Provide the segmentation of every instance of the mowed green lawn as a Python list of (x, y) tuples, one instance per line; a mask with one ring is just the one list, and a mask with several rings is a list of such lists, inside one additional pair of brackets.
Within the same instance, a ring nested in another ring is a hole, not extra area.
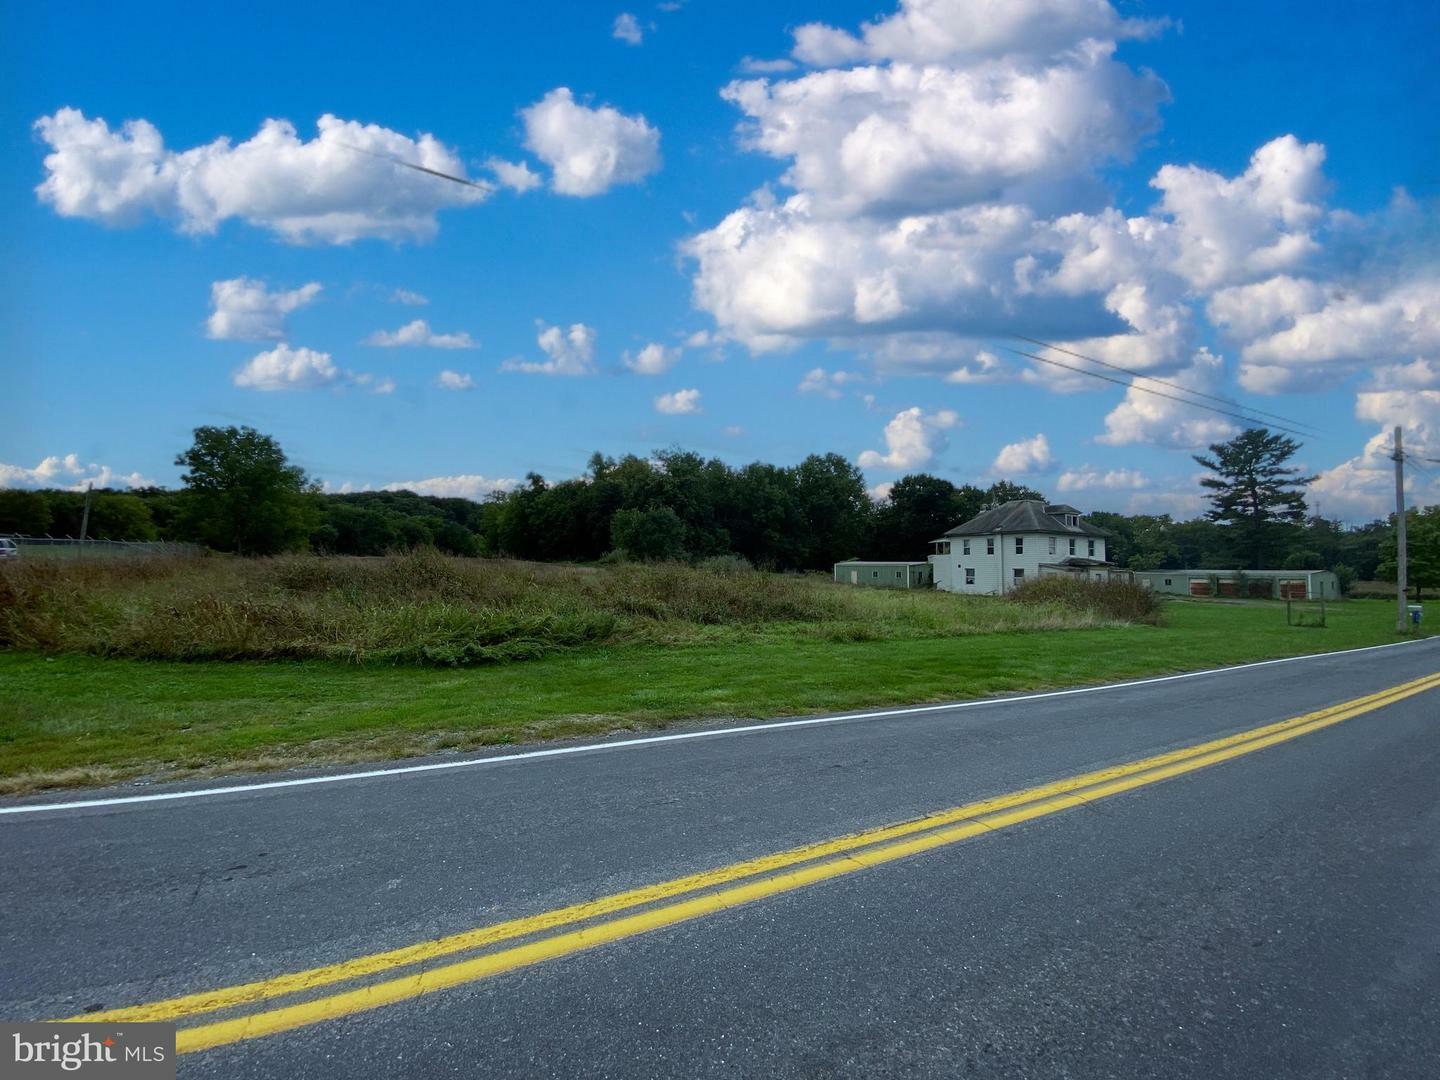
[(1087, 684), (1396, 641), (1394, 607), (1381, 601), (1331, 604), (1327, 628), (1287, 626), (1284, 604), (1181, 602), (1166, 604), (1165, 625), (1008, 633), (882, 641), (776, 640), (740, 645), (628, 646), (513, 664), (454, 669), (349, 665), (331, 662), (151, 662), (68, 654), (0, 653), (0, 793), (108, 782), (144, 775), (174, 777), (390, 758), (568, 736), (654, 728), (684, 720), (758, 718), (969, 698), (999, 693)]

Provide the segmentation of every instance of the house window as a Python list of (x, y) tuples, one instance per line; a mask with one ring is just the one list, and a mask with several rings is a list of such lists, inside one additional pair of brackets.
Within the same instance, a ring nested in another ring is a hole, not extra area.
[(1024, 549), (1023, 544), (1024, 544), (1023, 537), (1019, 536), (1016, 536), (1015, 541), (1015, 554), (1023, 554)]
[(1095, 555), (1095, 541), (1092, 540), (1087, 541), (1088, 555), (1092, 557)]
[(876, 571), (872, 571), (872, 578), (877, 578), (878, 580), (878, 570), (874, 570)]
[(962, 541), (962, 555), (970, 555), (970, 542), (968, 539)]
[(1051, 556), (1057, 553), (1057, 539), (1053, 536), (1048, 539), (1048, 552)]
[(987, 538), (986, 543), (987, 546), (986, 551), (987, 555), (995, 555), (995, 540), (992, 538)]
[(972, 568), (966, 568), (964, 572), (964, 583), (968, 586), (973, 586), (975, 583), (975, 570)]
[(1172, 586), (1172, 578), (1164, 578), (1164, 585), (1168, 586)]
[(1023, 568), (1015, 568), (1013, 571), (1013, 582), (1017, 585), (1023, 582), (1025, 576), (1025, 572)]
[(1076, 552), (1076, 542), (1073, 538), (1069, 540), (1069, 554), (1073, 556)]

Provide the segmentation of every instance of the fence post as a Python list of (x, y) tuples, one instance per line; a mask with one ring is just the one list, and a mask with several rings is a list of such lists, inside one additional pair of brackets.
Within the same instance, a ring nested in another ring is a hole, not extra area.
[(87, 485), (84, 501), (82, 521), (80, 533), (80, 540), (83, 542), (87, 539), (89, 519), (93, 494), (93, 482)]

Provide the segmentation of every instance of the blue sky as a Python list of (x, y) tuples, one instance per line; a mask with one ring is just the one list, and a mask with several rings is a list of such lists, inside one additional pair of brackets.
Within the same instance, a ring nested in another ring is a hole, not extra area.
[[(7, 357), (0, 406), (0, 484), (176, 483), (172, 459), (197, 424), (247, 423), (277, 436), (294, 459), (333, 489), (395, 486), (475, 495), (533, 469), (554, 480), (579, 473), (591, 451), (642, 453), (676, 444), (737, 463), (833, 450), (859, 462), (876, 490), (909, 470), (986, 483), (1000, 472), (1090, 508), (1195, 512), (1193, 451), (1226, 433), (1223, 417), (1031, 363), (1003, 349), (1025, 333), (1154, 377), (1297, 419), (1321, 431), (1304, 446), (1322, 511), (1361, 520), (1385, 508), (1384, 430), (1397, 422), (1440, 459), (1440, 270), (1435, 266), (1440, 97), (1415, 45), (1440, 31), (1434, 4), (1394, 4), (1379, 18), (1362, 6), (1053, 0), (726, 4), (691, 0), (682, 5), (539, 4), (408, 11), (389, 5), (262, 5), (197, 13), (193, 5), (8, 5), (0, 54), (0, 122), (9, 136), (0, 166), (0, 228), (9, 239), (0, 322)], [(350, 149), (354, 145), (474, 177), (486, 195)], [(292, 134), (251, 143), (266, 120), (289, 121)], [(1440, 488), (1420, 474), (1413, 497), (1435, 502)], [(316, 131), (322, 114), (362, 126)], [(410, 326), (397, 346), (366, 344)]]

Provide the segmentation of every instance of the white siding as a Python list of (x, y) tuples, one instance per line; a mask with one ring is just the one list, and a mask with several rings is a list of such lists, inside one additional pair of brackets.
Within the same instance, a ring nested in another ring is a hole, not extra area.
[[(1023, 540), (1023, 553), (1015, 554), (1015, 534), (995, 534), (995, 554), (986, 555), (986, 537), (970, 537), (971, 555), (962, 555), (963, 545), (958, 537), (952, 539), (951, 554), (929, 556), (934, 570), (935, 587), (943, 591), (972, 594), (994, 594), (1010, 590), (1015, 568), (1023, 568), (1026, 581), (1038, 577), (1041, 564), (1058, 562), (1070, 556), (1067, 536), (1056, 535), (1056, 551), (1051, 555), (1049, 547), (1050, 534), (1019, 534)], [(1088, 537), (1076, 537), (1076, 557), (1105, 560), (1105, 540), (1095, 537), (1095, 554), (1088, 555)], [(975, 569), (975, 584), (965, 585), (965, 568)]]

